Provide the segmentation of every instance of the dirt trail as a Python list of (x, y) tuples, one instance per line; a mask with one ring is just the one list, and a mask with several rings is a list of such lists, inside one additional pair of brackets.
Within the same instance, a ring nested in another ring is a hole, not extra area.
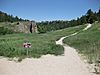
[[(17, 63), (13, 61), (9, 61), (5, 58), (0, 59), (0, 75), (92, 75), (87, 68), (86, 64), (82, 61), (78, 55), (78, 54), (75, 49), (63, 44), (62, 41), (65, 38), (70, 36), (68, 36), (64, 37), (63, 36), (60, 40), (56, 41), (56, 44), (64, 45), (63, 46), (65, 50), (65, 52), (63, 56), (59, 56), (47, 55), (42, 56), (40, 59), (27, 58), (22, 61), (21, 63)], [(71, 37), (72, 35), (76, 35), (78, 33), (75, 33), (70, 35)]]
[(87, 30), (88, 29), (92, 26), (92, 24), (88, 24), (86, 28), (83, 29), (83, 31)]

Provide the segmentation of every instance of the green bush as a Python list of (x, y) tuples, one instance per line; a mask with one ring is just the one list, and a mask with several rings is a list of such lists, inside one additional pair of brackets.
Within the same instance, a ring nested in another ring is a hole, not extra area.
[(0, 35), (11, 34), (13, 33), (13, 30), (7, 28), (1, 27), (0, 28)]

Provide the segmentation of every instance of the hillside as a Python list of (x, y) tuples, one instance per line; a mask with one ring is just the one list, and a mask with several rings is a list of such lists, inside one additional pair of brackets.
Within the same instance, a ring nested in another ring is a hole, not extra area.
[[(92, 27), (87, 30), (83, 31), (84, 27), (86, 30), (86, 27), (88, 24), (72, 27), (71, 27), (64, 29), (50, 32), (42, 34), (35, 34), (37, 33), (29, 34), (22, 33), (14, 34), (9, 34), (0, 36), (0, 55), (2, 59), (1, 60), (0, 62), (7, 62), (6, 64), (4, 63), (2, 67), (4, 68), (7, 63), (9, 62), (10, 65), (16, 67), (15, 63), (19, 67), (15, 68), (9, 68), (10, 70), (15, 69), (13, 70), (17, 69), (18, 72), (21, 68), (21, 65), (23, 65), (28, 68), (30, 68), (30, 67), (35, 70), (38, 70), (38, 73), (41, 75), (41, 70), (41, 66), (45, 66), (45, 68), (42, 68), (43, 72), (42, 73), (49, 73), (47, 74), (55, 73), (55, 75), (59, 75), (57, 73), (58, 70), (60, 70), (59, 73), (61, 73), (60, 75), (63, 73), (65, 73), (62, 75), (65, 75), (69, 73), (69, 75), (73, 75), (77, 74), (82, 75), (80, 74), (87, 75), (91, 75), (91, 74), (88, 70), (85, 63), (81, 60), (76, 51), (76, 50), (68, 46), (64, 45), (61, 42), (60, 45), (56, 44), (56, 42), (55, 41), (61, 38), (63, 40), (61, 37), (73, 35), (74, 36), (68, 37), (64, 40), (64, 43), (66, 43), (71, 46), (72, 46), (77, 49), (78, 52), (85, 55), (89, 59), (89, 63), (96, 63), (96, 67), (98, 67), (99, 61), (95, 60), (99, 58), (99, 44), (100, 46), (99, 35), (100, 23), (96, 23), (92, 24)], [(33, 44), (31, 48), (24, 48), (22, 44), (26, 42)], [(20, 64), (20, 65), (12, 61), (10, 62), (5, 59), (3, 59), (4, 57), (8, 57), (9, 60), (13, 60), (17, 62), (20, 61), (18, 62), (22, 61)], [(25, 73), (25, 70), (29, 71), (30, 73), (34, 73), (36, 71), (30, 71), (27, 69), (23, 68), (23, 72), (22, 70), (21, 73)], [(51, 64), (52, 61), (56, 62), (55, 63), (55, 65), (61, 65), (54, 68), (54, 64)], [(99, 73), (99, 69), (98, 69), (94, 67), (96, 73)], [(33, 58), (37, 58), (41, 57), (42, 55), (42, 58), (38, 59), (31, 59)], [(30, 62), (30, 65), (29, 63), (27, 67), (26, 64), (28, 64), (24, 62)], [(47, 70), (47, 69), (52, 71), (53, 72), (48, 71), (44, 71)], [(75, 35), (74, 35), (77, 31), (79, 33)], [(36, 62), (40, 64), (38, 65), (36, 65)], [(37, 69), (33, 67), (34, 66), (38, 67), (37, 68)], [(13, 73), (10, 71), (9, 71), (11, 74)], [(52, 55), (47, 55), (47, 54), (51, 54)], [(50, 64), (50, 66), (46, 65), (49, 64)], [(14, 73), (17, 71), (12, 72)], [(68, 71), (65, 70), (68, 69)], [(23, 61), (21, 60), (24, 59)], [(70, 69), (70, 73), (69, 71)], [(95, 38), (92, 38), (93, 37)], [(56, 56), (53, 56), (54, 55)], [(25, 59), (26, 58), (28, 59)], [(54, 69), (56, 70), (53, 70)]]
[[(38, 58), (44, 55), (50, 54), (53, 55), (57, 56), (59, 55), (64, 56), (64, 50), (68, 50), (66, 49), (68, 48), (64, 49), (65, 47), (61, 41), (61, 44), (59, 45), (54, 42), (58, 40), (62, 37), (67, 36), (69, 36), (64, 39), (64, 43), (70, 46), (75, 48), (78, 52), (84, 56), (90, 64), (94, 65), (94, 68), (96, 73), (100, 73), (100, 46), (100, 34), (100, 10), (96, 13), (95, 13), (90, 9), (89, 9), (86, 14), (76, 20), (74, 19), (70, 21), (60, 21), (62, 20), (54, 21), (48, 21), (37, 23), (37, 26), (35, 22), (23, 20), (14, 17), (5, 13), (0, 13), (0, 50), (0, 56), (4, 57), (8, 57), (10, 60), (21, 61), (25, 58)], [(31, 46), (30, 48), (26, 48), (25, 49), (24, 44), (27, 43), (31, 44)], [(88, 29), (89, 30), (84, 29), (88, 24), (92, 25), (92, 27)], [(78, 54), (76, 54), (77, 52), (73, 53), (75, 54), (80, 62)], [(68, 58), (69, 60), (71, 56), (74, 59), (71, 55), (69, 50), (69, 55), (70, 57)], [(72, 64), (74, 62), (71, 58), (72, 62), (71, 60)], [(13, 20), (18, 19), (15, 21)], [(73, 72), (75, 69), (74, 67)], [(30, 33), (32, 33), (33, 34), (29, 34)], [(36, 33), (38, 32), (39, 34)], [(31, 32), (35, 32), (33, 33)], [(71, 50), (73, 50), (72, 48)], [(8, 17), (10, 18), (7, 18)], [(82, 69), (81, 70), (82, 72)]]
[(79, 25), (83, 25), (89, 23), (91, 24), (95, 22), (95, 21), (99, 21), (100, 23), (100, 10), (99, 10), (96, 12), (94, 12), (90, 9), (89, 9), (86, 14), (79, 17), (76, 18), (78, 19), (73, 19), (69, 21), (67, 20), (63, 21), (65, 20), (61, 20), (49, 21), (44, 21), (37, 23), (38, 27), (38, 31), (41, 33), (46, 33), (46, 32), (58, 30), (70, 27), (74, 27)]
[[(7, 58), (1, 57), (3, 59), (0, 59), (0, 73), (4, 75), (18, 75), (16, 74), (23, 75), (42, 75), (46, 74), (49, 75), (63, 75), (61, 74), (66, 75), (94, 75), (94, 74), (90, 72), (86, 65), (87, 64), (82, 61), (84, 60), (81, 60), (78, 54), (75, 49), (65, 45), (62, 43), (63, 37), (70, 37), (71, 34), (71, 38), (72, 37), (77, 34), (74, 33), (79, 32), (81, 33), (84, 28), (88, 28), (91, 24), (87, 24), (87, 25), (72, 27), (56, 31), (50, 32), (43, 34), (14, 34), (1, 36), (0, 39), (1, 44), (0, 45), (0, 54), (1, 56), (10, 57), (9, 60), (10, 60), (14, 59), (12, 60), (16, 61), (16, 62), (10, 61), (7, 60)], [(25, 49), (22, 45), (24, 41), (31, 42), (32, 46), (31, 48), (27, 48)], [(26, 58), (21, 62), (16, 64), (17, 60), (17, 57), (19, 62), (20, 61), (24, 58)], [(33, 59), (32, 57), (39, 58), (37, 57), (42, 57), (38, 59)], [(56, 40), (56, 44), (55, 42)], [(55, 55), (57, 56), (54, 56)]]
[[(40, 33), (44, 33), (57, 30), (64, 29), (70, 27), (72, 27), (82, 25), (89, 23), (91, 24), (95, 22), (95, 21), (99, 21), (100, 23), (100, 10), (99, 10), (96, 12), (94, 12), (90, 9), (89, 9), (86, 14), (79, 17), (76, 18), (78, 19), (73, 19), (69, 21), (67, 20), (62, 20), (48, 21), (43, 21), (34, 23), (38, 26), (33, 27), (33, 29), (36, 28), (36, 29), (32, 31), (35, 32), (37, 32), (38, 29), (39, 34)], [(15, 32), (20, 32), (29, 33), (30, 28), (29, 25), (30, 24), (31, 25), (29, 20), (25, 20), (17, 17), (18, 16), (14, 17), (12, 16), (14, 15), (8, 15), (8, 14), (1, 11), (0, 12), (0, 25), (1, 23), (0, 27), (2, 24), (2, 26), (10, 28), (12, 30), (17, 31)], [(3, 22), (5, 23), (2, 23)]]
[(0, 46), (0, 56), (12, 57), (12, 58), (16, 57), (21, 58), (25, 58), (27, 57), (26, 53), (26, 49), (23, 47), (23, 43), (25, 42), (29, 42), (32, 43), (32, 46), (29, 50), (29, 57), (40, 57), (42, 55), (49, 54), (60, 55), (64, 53), (63, 47), (59, 45), (56, 45), (55, 41), (61, 37), (64, 36), (71, 34), (77, 31), (79, 31), (85, 27), (85, 25), (81, 26), (72, 27), (65, 29), (52, 32), (50, 32), (43, 34), (34, 34), (36, 33), (32, 34), (25, 34), (23, 33), (13, 34), (0, 36), (0, 43), (1, 41)]
[[(79, 33), (76, 35), (72, 37), (67, 37), (69, 38), (64, 39), (64, 43), (68, 44), (70, 46), (76, 48), (74, 49), (78, 49), (76, 50), (81, 54), (83, 54), (87, 57), (85, 57), (87, 60), (91, 65), (94, 64), (96, 65), (93, 67), (98, 67), (96, 66), (100, 67), (100, 38), (99, 40), (100, 36), (100, 23), (93, 23), (91, 28), (83, 32)], [(96, 72), (100, 72), (100, 69), (95, 68)]]

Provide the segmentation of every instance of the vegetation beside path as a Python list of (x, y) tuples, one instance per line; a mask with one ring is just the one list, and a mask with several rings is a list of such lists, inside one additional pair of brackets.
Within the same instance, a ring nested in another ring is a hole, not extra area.
[[(64, 50), (62, 46), (58, 45), (56, 45), (55, 41), (62, 37), (63, 36), (65, 36), (73, 33), (79, 31), (85, 27), (85, 25), (81, 26), (83, 25), (80, 26), (72, 27), (56, 31), (50, 32), (43, 34), (26, 34), (22, 33), (16, 34), (11, 34), (1, 35), (0, 38), (0, 56), (3, 56), (12, 58), (16, 57), (20, 59), (26, 58), (27, 57), (31, 57), (38, 58), (42, 56), (43, 55), (49, 54), (58, 55), (62, 55), (64, 52)], [(32, 47), (27, 49), (25, 48), (23, 47), (23, 43), (25, 42), (30, 42), (32, 45)], [(28, 49), (28, 54), (27, 56), (27, 51)]]
[[(98, 66), (100, 68), (100, 23), (94, 23), (90, 29), (89, 27), (89, 29), (78, 34), (72, 37), (69, 37), (63, 40), (64, 42), (65, 43), (69, 45), (70, 46), (75, 47), (73, 48), (77, 49), (78, 52), (85, 55), (87, 59), (90, 64), (95, 64), (95, 66)], [(100, 69), (99, 70), (100, 73)]]

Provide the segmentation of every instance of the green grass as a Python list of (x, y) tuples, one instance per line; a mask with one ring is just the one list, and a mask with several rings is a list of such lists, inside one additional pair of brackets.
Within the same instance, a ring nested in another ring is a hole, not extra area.
[[(63, 36), (65, 36), (73, 33), (77, 31), (81, 31), (79, 30), (82, 29), (86, 26), (78, 26), (76, 27), (72, 27), (61, 30), (56, 31), (52, 32), (50, 32), (43, 34), (34, 34), (36, 33), (32, 34), (23, 34), (25, 33), (14, 34), (0, 35), (0, 56), (3, 56), (12, 58), (16, 57), (20, 59), (26, 58), (27, 57), (31, 57), (38, 58), (42, 56), (43, 55), (49, 54), (58, 55), (62, 55), (64, 52), (64, 48), (62, 46), (58, 45), (56, 45), (55, 41), (62, 37)], [(27, 53), (27, 48), (26, 50), (23, 46), (23, 43), (26, 41), (32, 43), (32, 47), (28, 49), (28, 56)]]
[(64, 43), (68, 44), (68, 45), (73, 47), (76, 48), (79, 53), (84, 54), (87, 58), (89, 63), (93, 63), (100, 64), (100, 23), (94, 23), (96, 24), (92, 24), (94, 25), (89, 29), (76, 35), (75, 36), (64, 39)]

